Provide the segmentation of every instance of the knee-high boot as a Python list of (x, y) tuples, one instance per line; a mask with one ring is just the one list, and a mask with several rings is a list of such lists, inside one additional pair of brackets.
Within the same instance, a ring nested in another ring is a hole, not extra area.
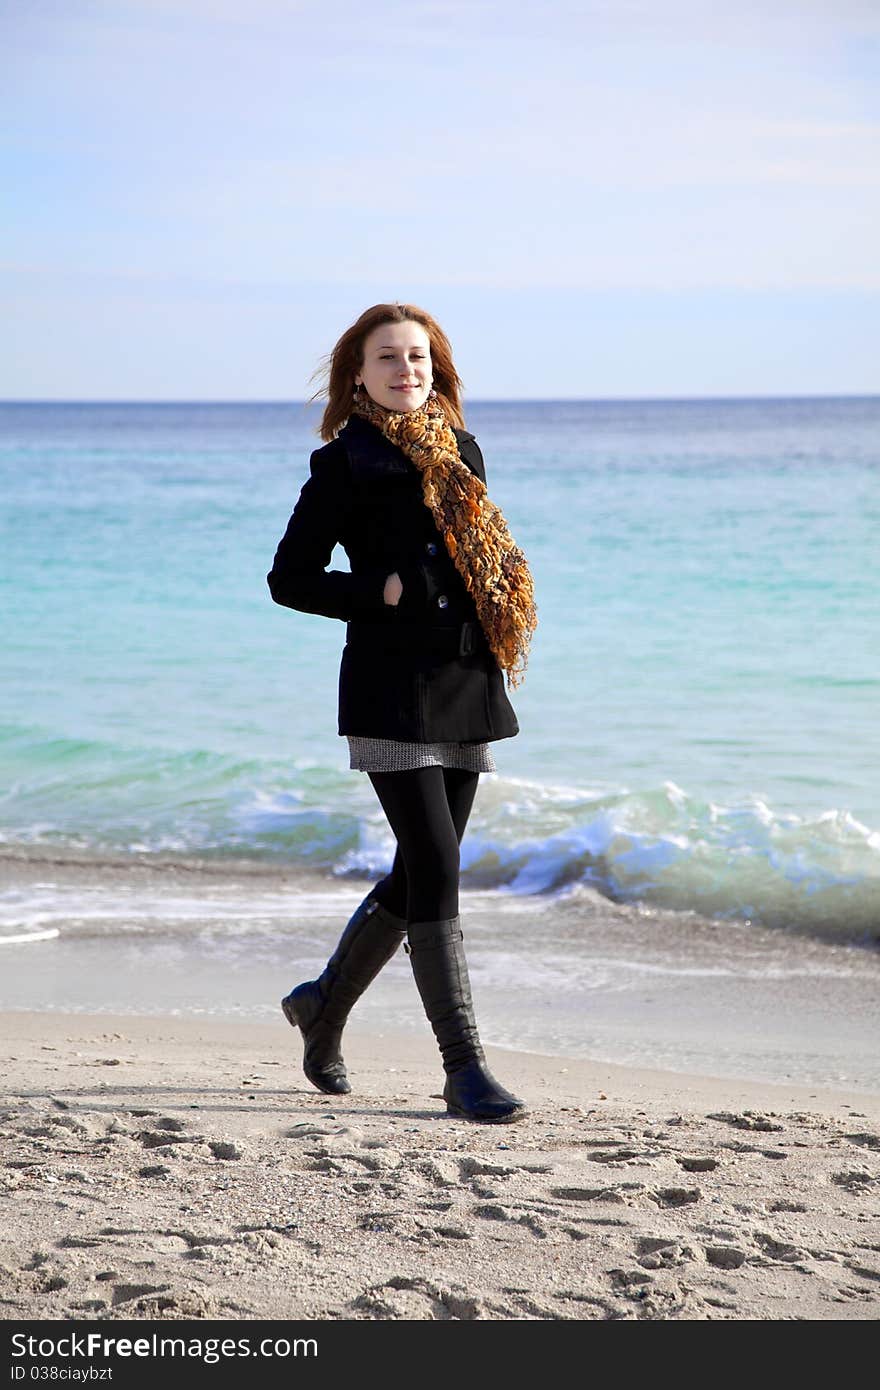
[(449, 1115), (483, 1122), (511, 1122), (525, 1114), (524, 1103), (500, 1086), (488, 1069), (477, 1031), (459, 917), (438, 921), (411, 923), (408, 928), (408, 950), (417, 987), (440, 1049), (447, 1078), (443, 1093)]
[(343, 1094), (351, 1091), (340, 1049), (342, 1030), (353, 1005), (403, 942), (407, 930), (405, 921), (392, 914), (369, 894), (351, 917), (330, 960), (318, 979), (301, 984), (282, 1000), (282, 1008), (290, 1024), (301, 1029), (305, 1045), (303, 1068), (305, 1075), (318, 1089), (331, 1094)]

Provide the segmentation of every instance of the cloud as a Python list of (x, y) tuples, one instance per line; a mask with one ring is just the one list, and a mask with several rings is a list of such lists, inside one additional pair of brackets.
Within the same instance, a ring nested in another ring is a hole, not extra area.
[(78, 1), (10, 6), (3, 22), (12, 59), (4, 94), (6, 184), (18, 190), (2, 231), (8, 265), (39, 265), (113, 284), (214, 286), (218, 293), (289, 294), (316, 281), (347, 287), (370, 282), (509, 289), (864, 288), (876, 288), (880, 122), (877, 89), (868, 78), (880, 17), (876, 4), (790, 0), (725, 7), (705, 0), (553, 0), (539, 11), (494, 0), (378, 0), (374, 3), (260, 0), (246, 8), (228, 0)]

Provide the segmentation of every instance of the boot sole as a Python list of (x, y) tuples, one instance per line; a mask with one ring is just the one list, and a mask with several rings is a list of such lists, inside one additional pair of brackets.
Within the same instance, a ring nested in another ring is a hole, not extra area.
[(514, 1123), (527, 1116), (528, 1112), (525, 1107), (520, 1107), (508, 1114), (492, 1116), (480, 1116), (447, 1104), (447, 1116), (454, 1118), (461, 1118), (475, 1123), (490, 1124), (507, 1124)]

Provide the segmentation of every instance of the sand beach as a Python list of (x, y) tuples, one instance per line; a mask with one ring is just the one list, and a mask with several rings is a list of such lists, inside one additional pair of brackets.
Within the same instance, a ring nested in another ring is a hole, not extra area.
[[(352, 1094), (333, 1098), (314, 1091), (301, 1072), (301, 1042), (277, 1007), (294, 961), (309, 965), (364, 886), (324, 884), (326, 913), (308, 918), (316, 939), (281, 914), (287, 902), (319, 902), (318, 893), (274, 869), (117, 862), (7, 851), (0, 861), (5, 901), (50, 899), (63, 926), (57, 939), (3, 945), (0, 967), (0, 1318), (11, 1320), (306, 1320), (874, 1319), (880, 1309), (880, 1094), (872, 1068), (879, 962), (875, 951), (743, 930), (749, 948), (737, 967), (729, 930), (664, 935), (662, 920), (646, 919), (642, 938), (612, 904), (542, 919), (550, 956), (569, 930), (577, 949), (531, 997), (494, 987), (483, 956), (504, 964), (484, 901), (466, 895), (478, 1010), (492, 1070), (528, 1103), (529, 1115), (514, 1125), (482, 1126), (446, 1117), (439, 1059), (401, 953), (358, 1003), (345, 1033)], [(614, 942), (631, 973), (644, 963), (652, 988), (622, 989), (614, 973), (590, 992), (577, 985), (582, 1028), (577, 1053), (494, 1045), (507, 1018), (558, 1039), (547, 1022), (567, 960), (610, 962)], [(590, 1059), (588, 1048), (626, 1041), (642, 1056), (677, 1033), (691, 1042), (674, 1069)], [(231, 920), (247, 898), (266, 912), (266, 940), (247, 922), (241, 938), (221, 936), (209, 909)], [(589, 1033), (589, 1016), (603, 997), (618, 1029)], [(755, 1018), (777, 999), (776, 1018), (762, 1035)], [(828, 1084), (848, 1053), (848, 1082)], [(216, 1013), (186, 981), (215, 993)], [(149, 905), (149, 919), (134, 919), (133, 902)], [(706, 1067), (687, 1065), (700, 1048)]]
[(874, 1319), (880, 1308), (880, 1096), (676, 1074), (489, 1049), (492, 1064), (529, 1101), (529, 1116), (513, 1126), (477, 1126), (445, 1117), (432, 1041), (370, 1036), (350, 1024), (346, 1054), (355, 1091), (342, 1099), (316, 1093), (302, 1077), (295, 1040), (281, 1017), (275, 1023), (6, 1012), (2, 1015), (0, 1309), (5, 1319), (144, 1320), (350, 1319), (453, 1320)]

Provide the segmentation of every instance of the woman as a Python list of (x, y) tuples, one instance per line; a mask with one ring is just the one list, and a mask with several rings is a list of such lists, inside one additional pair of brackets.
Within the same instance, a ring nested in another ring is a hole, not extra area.
[[(459, 849), (481, 772), (496, 770), (489, 744), (519, 732), (501, 672), (517, 684), (536, 622), (531, 575), (498, 509), (487, 497), (482, 456), (473, 435), (463, 429), (458, 378), (447, 338), (430, 314), (411, 305), (381, 304), (368, 309), (341, 337), (329, 358), (328, 402), (319, 431), (326, 444), (311, 455), (310, 471), (267, 578), (272, 598), (287, 607), (344, 620), (347, 625), (339, 679), (338, 733), (348, 737), (351, 767), (367, 772), (398, 843), (392, 869), (357, 908), (320, 979), (299, 985), (281, 1002), (286, 1017), (305, 1037), (304, 1072), (313, 1085), (330, 1094), (350, 1091), (340, 1048), (342, 1030), (352, 1006), (405, 938), (417, 986), (442, 1054), (448, 1114), (477, 1121), (515, 1121), (525, 1109), (487, 1070), (474, 1017), (459, 919)], [(347, 550), (351, 573), (327, 570), (337, 541)]]

